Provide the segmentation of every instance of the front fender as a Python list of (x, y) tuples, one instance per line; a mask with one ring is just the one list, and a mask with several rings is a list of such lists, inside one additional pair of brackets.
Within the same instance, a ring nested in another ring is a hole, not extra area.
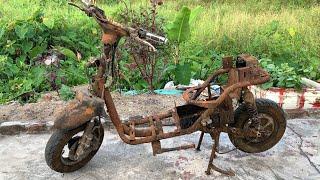
[(54, 122), (54, 128), (59, 129), (73, 129), (78, 127), (84, 124), (89, 121), (93, 118), (97, 116), (102, 116), (104, 111), (104, 101), (101, 99), (96, 97), (92, 97), (80, 91), (76, 93), (76, 98), (68, 103), (68, 105), (62, 111), (56, 112), (56, 117), (57, 117)]

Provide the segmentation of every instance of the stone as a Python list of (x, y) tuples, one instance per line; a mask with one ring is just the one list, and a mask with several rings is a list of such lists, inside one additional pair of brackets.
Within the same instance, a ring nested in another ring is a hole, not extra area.
[(46, 123), (42, 122), (38, 122), (40, 123), (36, 123), (28, 125), (26, 127), (27, 134), (37, 134), (42, 132), (46, 132), (47, 130), (47, 128)]
[(0, 128), (0, 134), (5, 135), (11, 135), (20, 134), (18, 133), (22, 132), (26, 131), (26, 123), (18, 122), (3, 122), (5, 123), (1, 123)]

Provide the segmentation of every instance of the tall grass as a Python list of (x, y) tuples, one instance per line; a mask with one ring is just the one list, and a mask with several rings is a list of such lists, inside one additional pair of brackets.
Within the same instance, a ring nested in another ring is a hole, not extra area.
[[(241, 1), (230, 0), (224, 1), (206, 1), (200, 0), (190, 1), (167, 1), (164, 7), (161, 7), (161, 14), (169, 20), (171, 20), (174, 13), (183, 5), (194, 7), (200, 5), (204, 7), (204, 9), (198, 20), (192, 26), (193, 28), (192, 33), (191, 42), (195, 42), (194, 46), (204, 44), (208, 47), (227, 54), (232, 54), (246, 52), (252, 53), (259, 56), (264, 55), (273, 56), (277, 45), (287, 46), (288, 49), (291, 48), (293, 53), (291, 58), (296, 57), (298, 52), (305, 51), (307, 55), (311, 55), (319, 60), (320, 56), (320, 5), (315, 1), (259, 1), (255, 0)], [(273, 22), (277, 22), (276, 35), (271, 37), (259, 39), (259, 36), (264, 35)], [(279, 38), (284, 40), (277, 43)], [(299, 36), (299, 39), (290, 36)]]
[[(319, 60), (320, 56), (320, 6), (318, 0), (291, 0), (287, 1), (277, 0), (222, 0), (167, 0), (159, 9), (159, 14), (165, 18), (168, 22), (173, 20), (177, 12), (184, 5), (192, 8), (200, 5), (204, 8), (198, 19), (192, 26), (192, 34), (189, 46), (205, 46), (219, 52), (226, 54), (233, 54), (247, 52), (259, 56), (266, 56), (275, 57), (273, 52), (278, 48), (277, 45), (286, 46), (296, 52), (291, 55), (296, 58), (301, 50), (306, 51), (307, 56), (311, 54)], [(1, 22), (8, 22), (18, 19), (26, 19), (42, 5), (44, 6), (45, 16), (49, 18), (61, 18), (75, 28), (80, 28), (84, 24), (91, 24), (96, 27), (93, 21), (88, 18), (81, 12), (72, 7), (60, 6), (67, 3), (63, 0), (52, 1), (45, 1), (37, 0), (33, 1), (25, 0), (10, 0), (12, 1), (1, 0), (0, 12), (1, 18)], [(118, 1), (101, 1), (100, 5), (112, 18), (124, 5)], [(278, 22), (276, 37), (269, 37), (265, 39), (259, 37), (265, 30), (271, 26), (273, 22)], [(129, 7), (137, 8), (148, 6), (150, 0), (132, 0), (126, 1)], [(287, 40), (291, 37), (287, 33), (298, 35), (300, 39)], [(284, 39), (282, 42), (278, 39)]]

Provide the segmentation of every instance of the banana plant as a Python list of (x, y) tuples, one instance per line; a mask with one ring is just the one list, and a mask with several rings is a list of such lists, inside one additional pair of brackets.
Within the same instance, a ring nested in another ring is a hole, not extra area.
[(167, 26), (166, 28), (168, 37), (170, 41), (171, 42), (172, 42), (175, 49), (175, 54), (174, 58), (175, 64), (175, 68), (171, 68), (174, 70), (175, 80), (179, 83), (184, 84), (188, 84), (191, 78), (191, 63), (189, 62), (179, 62), (180, 57), (179, 52), (180, 47), (179, 49), (180, 44), (184, 42), (189, 40), (191, 35), (191, 30), (190, 25), (194, 22), (198, 15), (202, 12), (203, 8), (199, 6), (192, 10), (185, 6), (183, 6), (176, 16), (174, 21)]

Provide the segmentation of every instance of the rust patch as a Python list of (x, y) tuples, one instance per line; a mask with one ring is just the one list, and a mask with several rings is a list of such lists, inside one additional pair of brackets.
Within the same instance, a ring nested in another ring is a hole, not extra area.
[(119, 36), (115, 33), (107, 33), (109, 34), (104, 33), (102, 36), (102, 40), (103, 44), (113, 44), (117, 41), (118, 37)]
[(86, 116), (92, 116), (94, 112), (95, 111), (91, 108), (87, 108), (84, 113), (85, 113)]

